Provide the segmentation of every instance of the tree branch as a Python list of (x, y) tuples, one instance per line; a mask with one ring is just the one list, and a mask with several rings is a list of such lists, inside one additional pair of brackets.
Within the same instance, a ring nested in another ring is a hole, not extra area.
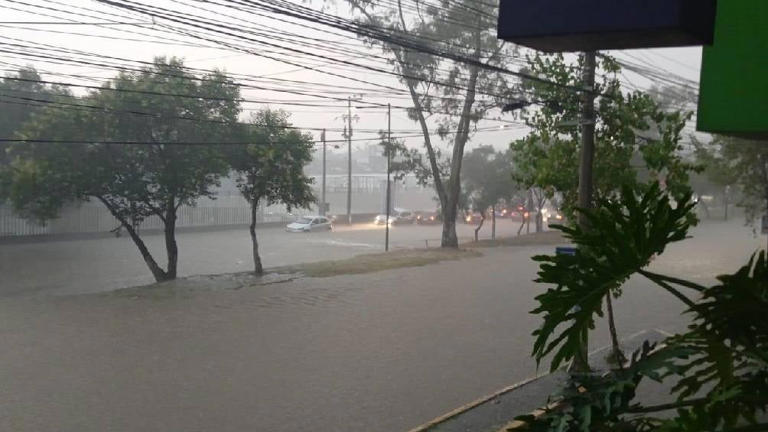
[(407, 34), (408, 32), (406, 23), (404, 17), (402, 6), (402, 0), (398, 0), (398, 10), (403, 32)]
[(706, 287), (697, 284), (692, 282), (664, 275), (657, 274), (646, 270), (638, 270), (639, 273), (652, 281), (659, 280), (672, 283), (700, 292), (706, 291)]
[(696, 307), (695, 303), (684, 295), (679, 291), (670, 285), (665, 282), (664, 280), (657, 277), (659, 275), (655, 275), (641, 270), (638, 272), (655, 283), (668, 291), (687, 305), (692, 309)]

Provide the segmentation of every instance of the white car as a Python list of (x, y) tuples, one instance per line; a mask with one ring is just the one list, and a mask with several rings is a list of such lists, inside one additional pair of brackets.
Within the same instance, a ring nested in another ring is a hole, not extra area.
[(321, 216), (306, 216), (298, 219), (294, 222), (286, 226), (286, 231), (291, 232), (301, 232), (324, 231), (329, 231), (333, 228), (331, 219)]
[[(392, 225), (413, 224), (416, 220), (414, 213), (409, 210), (395, 208), (389, 219), (389, 224)], [(384, 225), (387, 219), (387, 215), (382, 214), (375, 217), (374, 223), (377, 225)]]
[[(385, 225), (387, 219), (387, 215), (382, 214), (375, 216), (374, 223), (377, 225)], [(396, 220), (396, 216), (390, 216), (389, 219), (389, 223), (392, 224)]]

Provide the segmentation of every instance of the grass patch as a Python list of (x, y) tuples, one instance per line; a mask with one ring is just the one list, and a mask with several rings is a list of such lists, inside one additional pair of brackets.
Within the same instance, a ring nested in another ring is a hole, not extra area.
[(400, 250), (387, 253), (370, 254), (357, 256), (346, 260), (328, 261), (302, 264), (277, 268), (270, 271), (285, 274), (293, 274), (297, 273), (309, 277), (323, 278), (344, 275), (370, 273), (393, 269), (424, 266), (444, 261), (453, 261), (482, 256), (477, 250), (451, 249), (435, 249), (428, 249)]
[(482, 240), (478, 242), (472, 242), (461, 245), (468, 248), (483, 248), (506, 247), (534, 246), (555, 245), (560, 245), (569, 243), (562, 235), (561, 231), (554, 230), (544, 232), (513, 237), (499, 238), (495, 240)]

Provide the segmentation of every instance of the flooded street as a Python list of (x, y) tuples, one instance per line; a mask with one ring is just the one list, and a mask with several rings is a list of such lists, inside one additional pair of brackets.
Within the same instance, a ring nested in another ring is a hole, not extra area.
[[(3, 299), (0, 303), (0, 336), (4, 348), (0, 361), (0, 429), (18, 431), (222, 431), (393, 431), (406, 430), (485, 394), (537, 374), (536, 364), (530, 359), (531, 333), (541, 321), (528, 313), (534, 306), (534, 296), (543, 289), (532, 283), (536, 270), (529, 257), (551, 251), (551, 246), (486, 249), (484, 257), (364, 275), (302, 280), (245, 289), (190, 293), (168, 297), (134, 297), (111, 294)], [(691, 240), (675, 245), (654, 264), (655, 271), (706, 278), (739, 264), (763, 242), (737, 224), (712, 224), (697, 227)], [(623, 297), (616, 303), (617, 325), (622, 336), (650, 328), (673, 332), (685, 322), (678, 317), (683, 308), (670, 296), (639, 278), (626, 284)], [(591, 342), (592, 349), (608, 342), (605, 323), (599, 323)]]

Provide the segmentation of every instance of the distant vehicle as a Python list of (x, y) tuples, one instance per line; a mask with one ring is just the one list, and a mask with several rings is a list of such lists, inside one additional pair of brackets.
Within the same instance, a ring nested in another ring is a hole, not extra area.
[(441, 223), (441, 218), (439, 212), (421, 212), (416, 215), (416, 223), (422, 225), (426, 225), (437, 224)]
[[(380, 214), (375, 217), (374, 222), (377, 225), (385, 225), (387, 220), (387, 216), (384, 214)], [(389, 223), (390, 225), (394, 222), (395, 218), (392, 214), (390, 217), (389, 215)]]
[(555, 211), (553, 212), (548, 212), (546, 215), (546, 219), (547, 223), (553, 223), (558, 224), (563, 222), (564, 218), (564, 217), (559, 211)]
[(465, 217), (464, 222), (467, 224), (472, 225), (476, 225), (480, 223), (483, 219), (483, 217), (481, 213), (477, 212), (471, 212), (473, 213), (468, 213)]
[(333, 227), (331, 220), (325, 217), (319, 216), (306, 216), (298, 219), (294, 222), (286, 226), (286, 231), (291, 232), (306, 232), (306, 233), (314, 231), (330, 231)]
[[(416, 221), (416, 217), (414, 213), (409, 210), (395, 208), (389, 218), (389, 225), (401, 225), (412, 224)], [(387, 218), (385, 214), (381, 214), (376, 216), (374, 223), (378, 225), (384, 225)]]

